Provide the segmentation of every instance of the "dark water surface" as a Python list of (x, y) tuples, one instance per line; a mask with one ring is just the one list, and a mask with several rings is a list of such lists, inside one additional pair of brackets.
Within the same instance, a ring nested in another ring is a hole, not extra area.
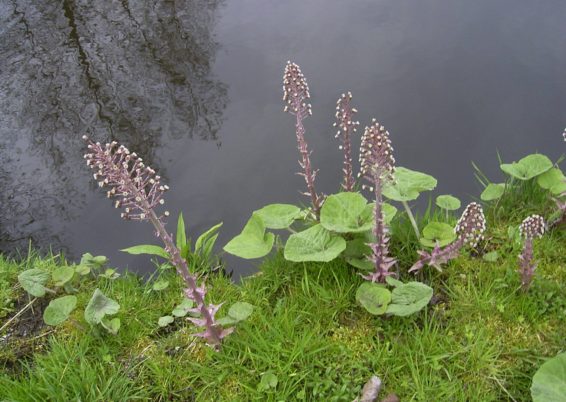
[[(64, 251), (73, 259), (87, 251), (109, 256), (113, 264), (146, 273), (151, 268), (147, 258), (124, 255), (116, 250), (136, 244), (154, 242), (150, 225), (123, 221), (94, 184), (82, 158), (84, 147), (80, 137), (85, 133), (101, 141), (114, 139), (129, 146), (159, 171), (171, 188), (166, 204), (174, 217), (182, 209), (193, 236), (220, 221), (225, 222), (218, 242), (222, 245), (239, 231), (253, 210), (271, 202), (301, 202), (302, 179), (296, 175), (298, 158), (292, 117), (282, 112), (281, 80), (284, 63), (290, 58), (300, 64), (311, 88), (314, 115), (305, 122), (314, 165), (321, 170), (317, 182), (320, 192), (334, 192), (340, 179), (341, 159), (332, 127), (335, 101), (343, 91), (352, 90), (362, 126), (375, 116), (390, 130), (399, 165), (430, 173), (440, 180), (436, 194), (451, 193), (467, 200), (480, 193), (469, 161), (475, 160), (494, 181), (500, 179), (496, 150), (509, 162), (537, 150), (556, 160), (564, 150), (560, 135), (566, 121), (566, 2), (562, 0), (388, 0), (348, 1), (188, 0), (184, 1), (106, 0), (0, 0), (0, 251), (26, 249), (30, 238), (37, 247)], [(254, 271), (255, 263), (228, 258), (228, 269), (242, 275)]]

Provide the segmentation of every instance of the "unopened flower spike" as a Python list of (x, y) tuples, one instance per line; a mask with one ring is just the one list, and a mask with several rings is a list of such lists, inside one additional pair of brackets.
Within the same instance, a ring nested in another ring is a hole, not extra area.
[(170, 235), (165, 228), (164, 219), (170, 214), (167, 210), (161, 215), (156, 214), (156, 208), (164, 204), (163, 194), (170, 188), (160, 183), (161, 177), (152, 169), (143, 163), (142, 159), (122, 145), (118, 145), (115, 141), (102, 145), (98, 142), (94, 143), (87, 136), (82, 137), (87, 143), (88, 152), (84, 155), (87, 165), (95, 171), (94, 177), (100, 187), (107, 187), (107, 197), (115, 199), (114, 207), (124, 209), (120, 216), (127, 220), (149, 221), (154, 227), (157, 237), (161, 238), (173, 264), (186, 285), (185, 293), (187, 297), (195, 302), (196, 310), (201, 315), (193, 321), (196, 325), (204, 327), (204, 332), (194, 335), (204, 337), (209, 344), (218, 348), (222, 338), (229, 334), (234, 328), (224, 329), (215, 321), (216, 305), (205, 305), (206, 288), (203, 283), (199, 288), (197, 284), (197, 278), (191, 274), (185, 261)]
[(368, 186), (364, 184), (361, 188), (367, 188), (374, 192), (375, 199), (373, 235), (376, 241), (368, 244), (372, 251), (369, 260), (373, 263), (375, 268), (373, 273), (363, 276), (364, 278), (373, 282), (384, 282), (386, 277), (394, 274), (388, 270), (396, 263), (395, 259), (389, 256), (388, 244), (389, 242), (388, 229), (384, 221), (382, 189), (384, 182), (393, 180), (393, 176), (395, 169), (395, 161), (388, 131), (374, 119), (370, 127), (366, 127), (362, 138), (360, 150), (360, 176), (371, 184)]
[(338, 128), (337, 134), (335, 136), (336, 138), (341, 137), (342, 144), (338, 147), (344, 152), (343, 171), (343, 177), (342, 188), (346, 191), (353, 191), (355, 183), (353, 172), (351, 150), (351, 137), (355, 131), (356, 133), (359, 122), (355, 120), (356, 109), (352, 107), (351, 103), (352, 95), (350, 91), (346, 94), (342, 94), (340, 98), (338, 99), (336, 109), (336, 118), (337, 122), (333, 125)]
[(452, 243), (442, 248), (436, 245), (430, 253), (422, 250), (418, 251), (419, 259), (409, 270), (409, 272), (418, 272), (426, 265), (431, 266), (442, 272), (441, 266), (453, 259), (457, 258), (462, 248), (466, 246), (474, 248), (484, 238), (483, 234), (486, 228), (486, 221), (481, 205), (475, 202), (471, 202), (465, 209), (457, 223), (454, 230), (457, 236), (456, 240)]
[(544, 219), (538, 215), (531, 215), (523, 220), (520, 226), (520, 234), (524, 241), (522, 251), (518, 258), (519, 258), (519, 273), (521, 276), (521, 286), (524, 291), (527, 291), (532, 281), (537, 265), (534, 260), (533, 241), (534, 239), (542, 237), (546, 230), (546, 225)]
[(307, 192), (304, 194), (310, 197), (314, 214), (318, 220), (323, 200), (322, 196), (317, 194), (315, 190), (314, 183), (316, 177), (317, 171), (312, 168), (310, 160), (310, 153), (305, 137), (305, 129), (303, 124), (303, 120), (312, 114), (311, 106), (309, 102), (310, 96), (309, 88), (305, 78), (300, 68), (297, 64), (288, 61), (285, 68), (283, 79), (283, 99), (285, 103), (284, 111), (288, 112), (296, 117), (296, 134), (298, 147), (301, 157), (299, 164), (303, 170), (298, 174), (304, 177), (307, 187)]

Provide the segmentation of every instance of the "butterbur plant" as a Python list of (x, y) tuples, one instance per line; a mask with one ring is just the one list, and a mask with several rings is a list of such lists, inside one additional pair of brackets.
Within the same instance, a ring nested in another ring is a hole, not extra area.
[(358, 126), (360, 122), (354, 120), (354, 116), (357, 112), (357, 110), (351, 106), (352, 95), (350, 91), (346, 94), (342, 94), (340, 98), (338, 99), (336, 109), (336, 116), (337, 122), (333, 123), (334, 127), (338, 127), (338, 130), (335, 136), (336, 138), (340, 137), (342, 143), (339, 147), (339, 149), (343, 150), (344, 157), (343, 164), (343, 178), (342, 187), (345, 191), (350, 192), (354, 191), (355, 181), (353, 172), (351, 144), (351, 138), (357, 130), (356, 126)]
[(521, 286), (523, 291), (527, 291), (530, 286), (537, 265), (534, 260), (533, 245), (534, 239), (542, 237), (546, 228), (544, 220), (540, 215), (531, 215), (523, 220), (519, 229), (521, 237), (524, 239), (522, 251), (519, 257), (519, 271), (521, 278)]
[(442, 248), (437, 243), (431, 252), (427, 252), (422, 250), (418, 251), (420, 258), (409, 270), (409, 272), (418, 272), (425, 266), (431, 266), (442, 272), (441, 266), (449, 261), (458, 257), (461, 251), (465, 246), (476, 247), (479, 241), (483, 239), (483, 234), (486, 228), (486, 222), (482, 207), (479, 203), (472, 202), (466, 207), (457, 224), (454, 230), (457, 237), (454, 242)]
[(361, 188), (367, 188), (374, 193), (375, 200), (373, 233), (374, 241), (368, 244), (372, 251), (369, 257), (375, 268), (373, 273), (363, 276), (364, 278), (373, 282), (384, 282), (386, 277), (392, 274), (389, 270), (395, 263), (395, 259), (389, 256), (388, 245), (389, 239), (387, 226), (385, 225), (382, 207), (383, 203), (382, 189), (384, 181), (392, 181), (395, 168), (395, 161), (388, 131), (374, 119), (372, 125), (366, 128), (361, 142), (360, 153), (360, 176), (371, 184), (364, 184)]
[(286, 104), (283, 110), (295, 116), (296, 119), (295, 128), (298, 146), (301, 157), (299, 163), (302, 169), (299, 174), (304, 177), (307, 187), (307, 191), (302, 194), (310, 197), (313, 211), (318, 220), (321, 207), (323, 200), (322, 196), (317, 194), (315, 190), (314, 183), (316, 177), (317, 171), (313, 169), (310, 160), (311, 151), (308, 150), (308, 146), (305, 137), (305, 129), (303, 124), (303, 120), (312, 114), (311, 104), (309, 103), (310, 95), (308, 84), (300, 68), (297, 64), (288, 61), (285, 68), (283, 80), (283, 89), (284, 93), (283, 98)]
[(221, 340), (234, 330), (231, 328), (223, 329), (221, 325), (216, 322), (215, 315), (221, 305), (205, 304), (206, 288), (204, 284), (198, 285), (197, 278), (190, 273), (185, 259), (181, 257), (181, 252), (165, 228), (165, 218), (170, 214), (166, 211), (158, 215), (156, 208), (164, 204), (163, 194), (169, 189), (166, 185), (161, 184), (161, 179), (152, 168), (144, 164), (142, 159), (122, 145), (118, 146), (116, 141), (102, 145), (98, 142), (92, 142), (87, 136), (82, 137), (88, 144), (88, 152), (84, 155), (87, 165), (94, 169), (94, 178), (98, 183), (100, 187), (107, 187), (107, 198), (115, 198), (115, 208), (124, 208), (121, 217), (127, 220), (149, 221), (155, 229), (155, 234), (164, 244), (168, 257), (185, 283), (185, 296), (194, 302), (195, 306), (191, 311), (199, 316), (187, 318), (198, 327), (202, 327), (203, 331), (194, 335), (202, 337), (212, 346), (219, 347)]

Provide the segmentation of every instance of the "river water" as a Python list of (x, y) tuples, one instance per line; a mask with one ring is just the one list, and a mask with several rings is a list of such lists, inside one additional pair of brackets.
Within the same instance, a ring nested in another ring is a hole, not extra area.
[[(335, 101), (343, 91), (352, 91), (362, 127), (374, 116), (390, 130), (398, 164), (434, 175), (440, 182), (434, 195), (452, 193), (468, 201), (480, 193), (470, 162), (475, 161), (495, 181), (500, 180), (496, 150), (507, 162), (538, 150), (555, 160), (564, 152), (561, 133), (566, 123), (566, 2), (562, 0), (354, 0), (225, 0), (148, 1), (144, 0), (0, 0), (0, 250), (9, 253), (27, 249), (29, 242), (43, 250), (63, 251), (72, 260), (87, 252), (109, 256), (112, 264), (143, 273), (152, 269), (146, 257), (124, 255), (117, 250), (136, 244), (154, 242), (150, 225), (123, 221), (95, 185), (83, 160), (83, 133), (101, 141), (117, 140), (144, 157), (171, 187), (166, 201), (172, 216), (183, 210), (192, 237), (218, 222), (224, 222), (219, 241), (220, 247), (239, 232), (253, 210), (271, 202), (307, 202), (298, 192), (303, 188), (302, 179), (294, 174), (298, 169), (293, 117), (282, 112), (281, 78), (285, 62), (290, 59), (300, 64), (311, 88), (314, 115), (305, 122), (313, 163), (320, 171), (317, 181), (318, 190), (330, 194), (338, 189), (342, 159), (332, 127)], [(227, 258), (227, 268), (239, 276), (255, 271), (257, 262)]]

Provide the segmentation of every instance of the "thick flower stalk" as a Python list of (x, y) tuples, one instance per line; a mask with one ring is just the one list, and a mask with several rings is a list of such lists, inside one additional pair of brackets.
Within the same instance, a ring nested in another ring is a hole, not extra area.
[(307, 187), (307, 192), (302, 193), (311, 198), (311, 202), (314, 214), (318, 220), (323, 199), (324, 198), (316, 193), (314, 185), (315, 178), (318, 171), (312, 168), (310, 160), (310, 153), (305, 137), (305, 129), (303, 124), (303, 120), (312, 114), (311, 106), (308, 102), (310, 98), (309, 88), (305, 78), (297, 64), (288, 61), (285, 68), (283, 79), (283, 88), (284, 94), (283, 99), (286, 104), (283, 111), (290, 113), (296, 117), (296, 124), (295, 124), (298, 147), (301, 157), (299, 164), (303, 171), (298, 174), (304, 177)]
[(372, 251), (369, 259), (374, 265), (375, 269), (373, 273), (363, 276), (367, 280), (374, 282), (384, 282), (386, 277), (394, 273), (388, 270), (396, 263), (395, 259), (389, 256), (388, 242), (389, 243), (388, 229), (385, 223), (382, 208), (383, 203), (382, 188), (385, 181), (393, 180), (395, 161), (388, 131), (373, 118), (372, 126), (365, 128), (361, 143), (359, 160), (361, 165), (359, 175), (371, 185), (362, 184), (362, 189), (366, 188), (374, 192), (375, 200), (374, 214), (375, 222), (373, 229), (374, 242), (368, 244)]
[(342, 188), (346, 191), (353, 191), (355, 183), (353, 172), (352, 158), (351, 153), (351, 137), (357, 130), (356, 126), (360, 123), (354, 120), (354, 116), (357, 112), (357, 110), (351, 106), (352, 93), (348, 92), (347, 94), (342, 94), (340, 98), (338, 99), (336, 109), (336, 116), (337, 122), (334, 123), (334, 127), (338, 127), (336, 138), (340, 137), (342, 142), (338, 149), (343, 150), (344, 156), (343, 167), (342, 171), (344, 176), (343, 177)]
[(124, 208), (121, 217), (127, 220), (149, 221), (154, 227), (156, 236), (162, 240), (173, 264), (186, 285), (185, 293), (186, 297), (194, 301), (196, 307), (191, 311), (201, 316), (197, 318), (188, 318), (196, 325), (204, 328), (203, 332), (195, 335), (206, 339), (209, 344), (215, 347), (219, 347), (222, 338), (232, 332), (233, 328), (223, 330), (221, 326), (215, 321), (215, 314), (221, 305), (205, 304), (206, 289), (204, 284), (198, 286), (196, 277), (191, 274), (185, 261), (182, 257), (171, 236), (165, 229), (164, 218), (170, 214), (166, 211), (161, 215), (156, 214), (156, 208), (164, 203), (163, 194), (170, 188), (161, 184), (159, 175), (152, 169), (144, 164), (142, 159), (122, 145), (113, 142), (102, 145), (98, 142), (94, 143), (85, 136), (83, 138), (88, 144), (88, 151), (84, 156), (86, 162), (95, 172), (93, 176), (100, 187), (107, 187), (107, 198), (115, 198), (115, 208)]
[(409, 272), (418, 272), (426, 265), (431, 266), (442, 272), (441, 266), (449, 261), (458, 257), (462, 248), (466, 246), (472, 247), (476, 247), (479, 241), (483, 239), (483, 234), (486, 228), (486, 222), (482, 207), (479, 203), (472, 202), (466, 207), (457, 224), (454, 230), (457, 236), (456, 240), (452, 243), (442, 248), (436, 245), (430, 253), (422, 250), (418, 251), (420, 258), (409, 270)]
[(542, 237), (546, 228), (544, 220), (540, 215), (532, 215), (523, 220), (520, 226), (520, 233), (524, 240), (523, 248), (521, 253), (519, 256), (519, 272), (521, 276), (521, 286), (523, 291), (527, 291), (530, 286), (537, 265), (534, 260), (533, 243), (534, 239)]

